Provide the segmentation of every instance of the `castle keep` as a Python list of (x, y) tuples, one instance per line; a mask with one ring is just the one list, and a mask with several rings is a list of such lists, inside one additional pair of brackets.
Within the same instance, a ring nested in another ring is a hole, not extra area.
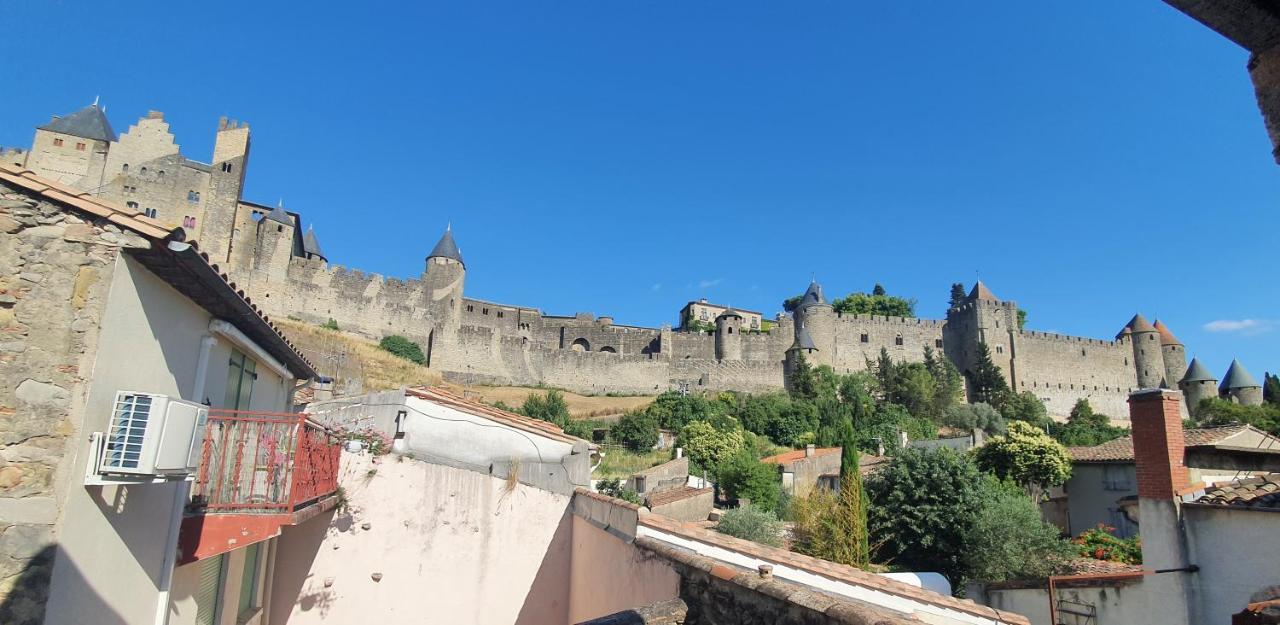
[[(1185, 348), (1164, 325), (1136, 315), (1112, 341), (1021, 330), (1015, 302), (999, 299), (981, 282), (941, 320), (841, 314), (826, 299), (819, 284), (811, 283), (794, 315), (779, 314), (768, 332), (744, 324), (744, 314), (729, 307), (714, 318), (714, 332), (618, 325), (611, 317), (582, 313), (571, 316), (547, 315), (537, 308), (479, 300), (464, 295), (467, 265), (449, 228), (426, 256), (422, 275), (409, 279), (389, 278), (329, 264), (312, 229), (303, 230), (299, 213), (246, 201), (241, 196), (250, 148), (249, 125), (221, 120), (209, 164), (183, 157), (161, 113), (151, 112), (117, 137), (97, 103), (37, 128), (32, 149), (0, 152), (2, 161), (124, 204), (174, 226), (179, 226), (269, 314), (319, 324), (334, 318), (343, 329), (374, 339), (398, 333), (422, 344), (429, 366), (457, 382), (554, 386), (585, 393), (622, 392), (650, 394), (676, 388), (759, 392), (780, 389), (799, 356), (844, 373), (862, 370), (885, 348), (895, 360), (921, 361), (927, 348), (943, 353), (965, 374), (975, 367), (979, 343), (985, 343), (1015, 392), (1030, 391), (1043, 400), (1052, 414), (1065, 415), (1079, 398), (1087, 398), (1098, 411), (1117, 416), (1128, 414), (1127, 395), (1138, 388), (1208, 388), (1202, 366), (1188, 372)], [(1241, 401), (1254, 399), (1250, 391), (1231, 395)]]

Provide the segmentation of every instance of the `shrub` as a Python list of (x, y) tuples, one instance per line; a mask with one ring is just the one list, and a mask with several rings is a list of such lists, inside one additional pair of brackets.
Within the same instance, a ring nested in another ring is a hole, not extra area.
[(323, 329), (332, 330), (336, 331), (339, 330), (339, 326), (335, 319), (329, 318), (327, 322), (326, 322), (320, 326)]
[(978, 428), (989, 434), (997, 434), (1005, 431), (1006, 425), (1004, 417), (990, 405), (983, 403), (961, 404), (953, 406), (943, 414), (942, 423), (953, 428), (969, 431)]
[(419, 345), (400, 335), (390, 335), (383, 338), (379, 344), (380, 348), (397, 356), (413, 362), (420, 365), (425, 364), (425, 358)]
[(643, 505), (643, 500), (635, 490), (625, 487), (619, 478), (601, 479), (597, 484), (597, 491), (603, 494), (621, 499), (637, 505)]
[[(685, 449), (691, 462), (702, 468), (714, 471), (719, 465), (739, 452), (744, 446), (745, 440), (741, 429), (717, 428), (707, 421), (695, 421), (681, 429), (677, 444)], [(730, 418), (729, 425), (737, 425)]]
[(724, 534), (769, 546), (776, 547), (782, 545), (782, 536), (783, 524), (770, 512), (749, 505), (733, 509), (725, 512), (715, 529)]
[(807, 496), (792, 498), (788, 503), (788, 513), (794, 524), (795, 543), (793, 549), (797, 552), (834, 562), (864, 568), (868, 566), (870, 557), (866, 521), (866, 496), (855, 474), (846, 474), (842, 479), (839, 494), (818, 488)]
[(718, 484), (728, 499), (742, 498), (749, 499), (753, 507), (766, 511), (773, 512), (777, 509), (780, 487), (777, 465), (761, 463), (748, 449), (744, 449), (720, 465), (717, 472)]
[(566, 427), (569, 421), (569, 412), (566, 401), (560, 391), (553, 389), (547, 391), (545, 395), (533, 393), (527, 396), (520, 409), (520, 413), (526, 416), (552, 423), (562, 428)]
[(1035, 503), (1014, 485), (993, 485), (993, 497), (979, 512), (967, 535), (965, 558), (966, 573), (970, 578), (987, 582), (999, 582), (1017, 579), (1040, 579), (1061, 572), (1074, 554), (1072, 545), (1059, 537), (1059, 530), (1054, 526), (1044, 522)]
[(1072, 465), (1070, 457), (1065, 447), (1031, 424), (1020, 421), (1009, 422), (1007, 433), (993, 438), (975, 451), (975, 458), (979, 467), (1003, 479), (1009, 479), (1026, 488), (1028, 493), (1034, 497), (1038, 495), (1040, 489), (1062, 484), (1070, 477)]
[(1084, 557), (1128, 564), (1142, 564), (1142, 554), (1140, 537), (1134, 537), (1127, 539), (1117, 538), (1112, 532), (1116, 529), (1101, 523), (1096, 527), (1086, 530), (1070, 541), (1077, 548), (1079, 555)]
[(659, 429), (656, 419), (643, 412), (630, 412), (623, 415), (619, 421), (610, 428), (610, 437), (613, 441), (623, 445), (629, 449), (639, 451), (651, 449), (659, 442)]

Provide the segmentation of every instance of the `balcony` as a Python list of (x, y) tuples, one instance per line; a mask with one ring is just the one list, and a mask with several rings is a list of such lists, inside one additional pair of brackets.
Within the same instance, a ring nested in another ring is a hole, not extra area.
[(297, 524), (333, 508), (337, 502), (337, 485), (341, 442), (333, 432), (299, 414), (210, 410), (197, 475), (191, 489), (191, 499), (182, 523), (179, 544), (179, 562), (185, 563), (212, 556), (278, 535), (284, 526)]

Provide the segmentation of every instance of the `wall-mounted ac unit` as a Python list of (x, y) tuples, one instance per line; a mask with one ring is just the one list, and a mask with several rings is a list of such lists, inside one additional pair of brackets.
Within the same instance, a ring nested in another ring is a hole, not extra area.
[(98, 473), (181, 478), (198, 470), (209, 408), (200, 404), (156, 394), (126, 391), (119, 391), (116, 396), (108, 429), (102, 436), (97, 466)]

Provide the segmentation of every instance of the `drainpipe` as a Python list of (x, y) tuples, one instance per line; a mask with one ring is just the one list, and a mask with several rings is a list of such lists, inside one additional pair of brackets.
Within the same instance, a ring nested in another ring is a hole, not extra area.
[[(165, 543), (164, 556), (161, 571), (155, 621), (156, 625), (167, 625), (168, 621), (172, 581), (177, 555), (177, 546), (184, 509), (190, 495), (190, 480), (183, 480), (176, 487), (170, 515), (168, 536)], [(210, 356), (217, 339), (213, 336), (207, 334), (201, 339), (196, 370), (191, 392), (192, 400), (203, 404)]]

